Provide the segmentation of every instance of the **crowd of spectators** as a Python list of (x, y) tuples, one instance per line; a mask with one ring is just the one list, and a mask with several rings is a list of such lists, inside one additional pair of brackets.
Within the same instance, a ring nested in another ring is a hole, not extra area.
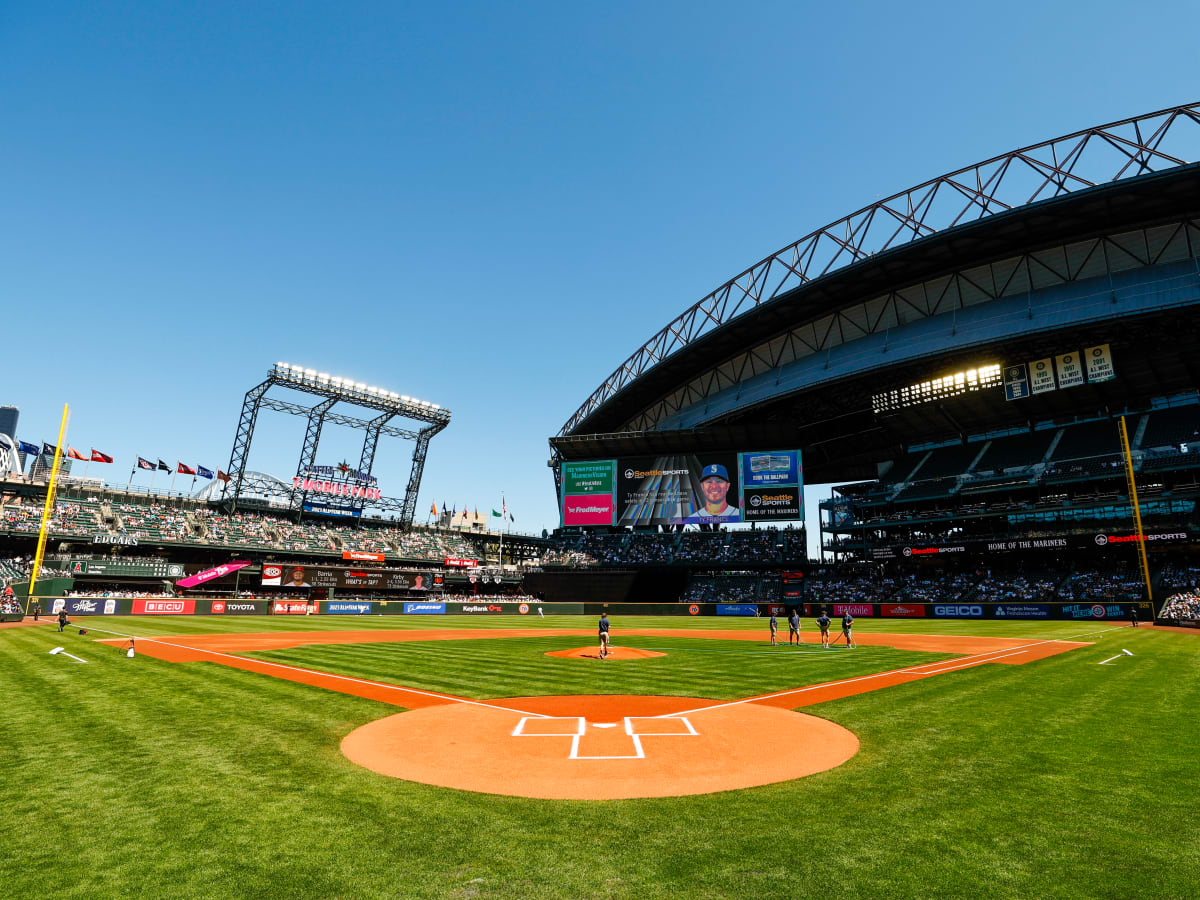
[(720, 531), (622, 532), (614, 534), (575, 534), (563, 536), (558, 545), (543, 554), (540, 565), (570, 567), (723, 563), (796, 564), (807, 559), (804, 529), (758, 528)]
[[(295, 522), (286, 517), (254, 512), (225, 513), (208, 507), (191, 508), (155, 503), (112, 502), (106, 511), (97, 500), (59, 500), (50, 519), (51, 534), (90, 537), (96, 534), (126, 535), (141, 542), (186, 543), (279, 551), (318, 552), (356, 551), (397, 555), (401, 558), (440, 561), (446, 558), (480, 559), (482, 549), (466, 535), (455, 532), (414, 530), (406, 532), (397, 527), (382, 525), (356, 527), (338, 522), (313, 520)], [(40, 526), (42, 507), (32, 504), (10, 504), (0, 508), (0, 531), (37, 532)], [(642, 556), (648, 561), (654, 558), (654, 548), (646, 548)]]
[(993, 573), (989, 571), (979, 583), (973, 599), (985, 602), (1014, 603), (1021, 602), (1044, 602), (1056, 599), (1058, 588), (1064, 577), (1062, 573), (1045, 572), (1037, 573)]
[(1200, 619), (1200, 589), (1181, 592), (1169, 597), (1160, 612), (1158, 617), (1166, 619)]
[[(93, 501), (58, 501), (49, 520), (48, 532), (54, 534), (65, 534), (75, 536), (88, 536), (100, 530), (100, 519), (98, 513), (98, 504)], [(24, 532), (39, 532), (43, 509), (41, 505), (27, 503), (20, 505), (11, 504), (0, 509), (0, 530)]]
[(947, 602), (956, 600), (968, 593), (975, 585), (975, 577), (964, 573), (948, 573), (935, 576), (915, 576), (903, 579), (899, 589), (892, 599), (913, 603)]
[(1142, 598), (1144, 594), (1142, 580), (1132, 566), (1115, 565), (1113, 569), (1102, 571), (1088, 570), (1073, 572), (1059, 588), (1059, 595), (1061, 599), (1077, 602), (1111, 602)]
[(868, 603), (887, 602), (900, 588), (900, 580), (894, 575), (871, 569), (848, 569), (828, 569), (811, 573), (806, 583), (806, 600), (811, 603)]

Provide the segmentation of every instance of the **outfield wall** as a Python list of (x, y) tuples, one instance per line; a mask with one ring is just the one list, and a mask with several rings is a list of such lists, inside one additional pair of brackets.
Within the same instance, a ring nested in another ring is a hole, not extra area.
[[(461, 616), (527, 616), (550, 615), (670, 616), (746, 618), (788, 615), (793, 607), (782, 604), (739, 604), (563, 603), (412, 600), (380, 601), (331, 600), (312, 603), (302, 600), (269, 601), (240, 598), (42, 598), (43, 616), (54, 616), (61, 607), (71, 616), (174, 615), (232, 616), (260, 615)], [(1150, 622), (1155, 618), (1149, 602), (1122, 602), (1098, 603), (906, 603), (802, 604), (796, 607), (805, 618), (814, 618), (824, 611), (837, 621), (845, 612), (860, 620), (898, 619), (935, 621), (941, 619), (1091, 621), (1130, 621), (1136, 609), (1138, 620)]]

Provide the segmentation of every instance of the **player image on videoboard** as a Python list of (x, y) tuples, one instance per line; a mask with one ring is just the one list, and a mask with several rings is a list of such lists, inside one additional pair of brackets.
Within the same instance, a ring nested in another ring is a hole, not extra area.
[(618, 464), (618, 525), (657, 525), (688, 523), (729, 523), (742, 521), (741, 511), (738, 507), (737, 457), (735, 453), (707, 453), (620, 460)]

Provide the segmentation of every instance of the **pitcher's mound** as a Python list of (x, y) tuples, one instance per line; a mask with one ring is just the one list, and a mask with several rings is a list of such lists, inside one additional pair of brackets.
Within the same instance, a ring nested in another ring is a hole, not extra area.
[[(610, 647), (606, 660), (623, 660), (642, 659), (667, 656), (665, 653), (628, 647)], [(598, 647), (594, 646), (547, 652), (547, 656), (564, 658), (601, 660)]]

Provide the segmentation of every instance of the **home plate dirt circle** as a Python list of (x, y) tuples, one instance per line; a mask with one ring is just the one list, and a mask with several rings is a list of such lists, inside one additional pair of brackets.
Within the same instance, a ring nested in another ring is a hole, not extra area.
[(744, 702), (732, 703), (694, 698), (610, 695), (513, 698), (475, 703), (454, 702), (412, 710), (366, 724), (345, 737), (340, 748), (348, 759), (381, 774), (427, 784), (472, 791), (542, 799), (620, 799), (692, 795), (759, 786), (799, 778), (836, 767), (857, 754), (859, 743), (853, 732), (824, 719), (776, 707)]

